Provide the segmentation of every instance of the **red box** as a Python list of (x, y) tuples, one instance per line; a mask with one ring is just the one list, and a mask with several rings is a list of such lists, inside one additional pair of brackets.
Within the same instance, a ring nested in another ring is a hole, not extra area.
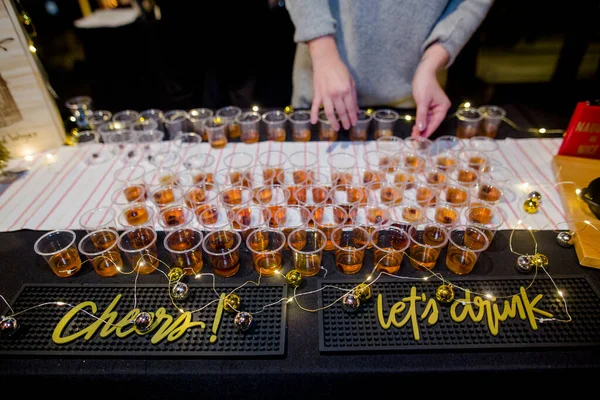
[(589, 102), (579, 102), (576, 107), (564, 135), (563, 141), (558, 152), (559, 155), (573, 156), (600, 159), (600, 105), (593, 105)]

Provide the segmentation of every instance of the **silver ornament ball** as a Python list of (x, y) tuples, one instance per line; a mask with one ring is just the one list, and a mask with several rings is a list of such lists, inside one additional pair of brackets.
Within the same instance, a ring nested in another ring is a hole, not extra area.
[(178, 300), (185, 300), (189, 295), (189, 286), (183, 282), (178, 282), (172, 287), (171, 292), (173, 299)]
[(136, 329), (141, 332), (145, 332), (149, 330), (151, 326), (153, 321), (153, 317), (150, 313), (146, 312), (140, 312), (135, 318), (134, 320), (134, 324)]
[(522, 273), (527, 273), (531, 272), (534, 268), (531, 256), (523, 255), (518, 257), (516, 264), (516, 270)]
[(7, 336), (11, 335), (15, 332), (16, 332), (19, 326), (18, 323), (16, 319), (12, 317), (6, 317), (2, 316), (1, 318), (0, 316), (0, 333), (3, 335), (7, 335)]
[(556, 240), (558, 244), (562, 247), (567, 248), (573, 246), (574, 242), (574, 238), (572, 233), (570, 232), (559, 232), (557, 236)]
[(248, 331), (252, 326), (253, 320), (253, 316), (248, 312), (238, 312), (235, 317), (234, 320), (234, 324), (237, 330), (243, 332)]
[(358, 296), (354, 294), (350, 293), (347, 293), (342, 299), (342, 305), (345, 311), (350, 312), (355, 312), (359, 309), (360, 305), (360, 300)]

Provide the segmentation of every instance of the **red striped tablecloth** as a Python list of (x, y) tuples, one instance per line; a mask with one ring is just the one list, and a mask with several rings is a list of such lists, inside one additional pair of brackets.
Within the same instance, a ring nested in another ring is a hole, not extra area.
[[(119, 187), (113, 176), (115, 171), (125, 165), (116, 157), (103, 164), (89, 165), (83, 161), (91, 150), (85, 147), (62, 147), (49, 152), (50, 158), (43, 154), (37, 155), (30, 161), (31, 169), (6, 189), (0, 196), (0, 231), (12, 231), (21, 229), (44, 230), (64, 228), (79, 229), (79, 216), (92, 207), (111, 206), (111, 193)], [(534, 229), (548, 229), (565, 228), (565, 213), (562, 207), (551, 167), (552, 158), (560, 147), (561, 139), (509, 139), (498, 141), (499, 149), (490, 155), (494, 161), (509, 168), (514, 175), (505, 191), (505, 198), (499, 205), (505, 216), (503, 229), (524, 228), (530, 226)], [(256, 160), (261, 152), (269, 150), (280, 150), (288, 154), (302, 150), (307, 150), (317, 154), (313, 164), (327, 166), (327, 159), (330, 154), (343, 152), (355, 155), (359, 166), (365, 166), (362, 156), (366, 151), (376, 150), (377, 142), (311, 142), (305, 143), (283, 142), (262, 142), (255, 144), (234, 143), (221, 150), (213, 149), (205, 142), (180, 155), (182, 160), (196, 153), (209, 152), (215, 157), (214, 171), (223, 168), (223, 158), (232, 152), (241, 151), (253, 154)], [(538, 190), (543, 196), (542, 208), (535, 214), (526, 214), (522, 207), (524, 196), (531, 190)], [(142, 157), (138, 163), (148, 170), (155, 168)], [(22, 160), (12, 160), (10, 165), (20, 167), (28, 163)], [(171, 142), (163, 142), (164, 149), (171, 149)]]

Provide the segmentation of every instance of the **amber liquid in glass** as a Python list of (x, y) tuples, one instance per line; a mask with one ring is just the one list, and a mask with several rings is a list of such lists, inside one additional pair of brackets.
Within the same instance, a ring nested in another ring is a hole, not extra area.
[(147, 194), (145, 190), (140, 186), (131, 186), (124, 189), (124, 194), (128, 202), (132, 202), (138, 199), (143, 196), (144, 201), (147, 197)]
[(482, 185), (478, 193), (478, 195), (479, 199), (484, 201), (495, 202), (499, 200), (501, 196), (501, 191), (497, 188), (490, 185)]
[(162, 213), (161, 217), (165, 226), (173, 227), (182, 225), (186, 223), (184, 211), (180, 209), (175, 208)]
[(110, 248), (116, 243), (117, 239), (117, 233), (109, 230), (105, 230), (99, 232), (93, 233), (90, 238), (95, 247), (99, 250), (105, 250)]
[(389, 248), (384, 248), (383, 250), (377, 249), (374, 250), (374, 262), (377, 267), (377, 270), (384, 271), (393, 274), (400, 270), (401, 263), (403, 256), (403, 252), (396, 251), (391, 247)]
[(209, 250), (214, 253), (223, 253), (218, 255), (209, 254), (209, 258), (215, 273), (216, 274), (222, 277), (229, 277), (235, 275), (239, 269), (239, 252), (237, 249), (234, 251), (229, 251), (234, 247), (235, 239), (233, 232), (223, 231), (212, 233), (207, 239), (207, 246)]
[(455, 135), (459, 138), (470, 138), (476, 136), (478, 132), (477, 133), (478, 130), (477, 126), (471, 125), (463, 125), (460, 121), (459, 124), (457, 128), (457, 135)]
[(376, 131), (375, 129), (374, 136), (375, 140), (381, 137), (389, 137), (393, 136), (393, 131), (390, 129), (377, 129)]
[(132, 226), (137, 226), (148, 222), (149, 216), (148, 212), (145, 206), (141, 205), (138, 207), (133, 207), (125, 211), (125, 218), (128, 224)]
[(409, 247), (409, 259), (412, 266), (418, 270), (431, 269), (435, 266), (437, 259), (439, 255), (439, 250), (435, 249), (427, 248), (416, 244), (414, 244)]
[(208, 207), (203, 210), (199, 209), (202, 207), (200, 207), (196, 209), (196, 214), (200, 216), (198, 217), (202, 220), (200, 222), (204, 225), (211, 225), (215, 224), (218, 220), (219, 214), (218, 209), (215, 207), (210, 206)]
[(103, 277), (108, 277), (116, 275), (123, 266), (123, 262), (119, 251), (112, 250), (106, 252), (101, 255), (94, 257), (91, 262), (97, 274)]
[(493, 212), (491, 209), (484, 207), (474, 207), (469, 210), (469, 214), (467, 216), (468, 222), (473, 223), (483, 224), (487, 224), (491, 222), (493, 217)]
[[(196, 243), (192, 234), (189, 238), (189, 240), (179, 238), (168, 241), (168, 245), (171, 249), (179, 251), (184, 251), (184, 253), (170, 253), (173, 259), (174, 267), (178, 267), (182, 269), (186, 275), (194, 275), (199, 273), (203, 267), (202, 250), (198, 247), (190, 251), (185, 251), (191, 249)], [(171, 239), (175, 236), (172, 236), (168, 239)]]
[(342, 249), (344, 250), (336, 249), (335, 253), (336, 267), (342, 272), (346, 274), (354, 274), (360, 271), (363, 263), (364, 255), (364, 250), (356, 251), (355, 247), (347, 246)]
[(227, 138), (223, 137), (219, 137), (221, 138), (213, 138), (210, 142), (212, 148), (219, 149), (224, 148), (228, 143), (228, 142)]
[(309, 129), (300, 129), (298, 130), (294, 130), (293, 135), (293, 141), (300, 142), (305, 142), (310, 141), (311, 137), (311, 130)]
[(268, 140), (271, 140), (279, 142), (284, 142), (286, 139), (286, 130), (283, 128), (269, 128), (268, 131)]
[(253, 253), (253, 258), (256, 271), (265, 276), (270, 276), (274, 275), (276, 271), (280, 270), (282, 267), (282, 255), (280, 251), (275, 253), (266, 253), (268, 254), (260, 253)]
[(452, 168), (455, 164), (455, 160), (449, 157), (447, 157), (441, 156), (437, 158), (436, 163), (437, 167), (442, 171), (446, 171)]
[(473, 171), (465, 170), (460, 170), (458, 173), (458, 181), (468, 183), (476, 182), (477, 176)]
[(477, 260), (476, 254), (470, 251), (464, 251), (452, 245), (450, 245), (448, 249), (446, 260), (446, 265), (448, 269), (456, 274), (461, 275), (469, 274), (472, 270)]
[(449, 203), (457, 205), (464, 205), (467, 200), (467, 192), (464, 190), (457, 188), (448, 188), (446, 191), (446, 201)]
[(156, 246), (152, 246), (141, 253), (125, 253), (128, 260), (130, 264), (135, 270), (139, 269), (139, 274), (149, 274), (158, 268), (159, 262), (157, 254)]
[(382, 187), (380, 190), (380, 199), (381, 203), (389, 206), (398, 204), (402, 203), (403, 198), (402, 194), (400, 190), (392, 187)]
[(426, 187), (419, 187), (416, 192), (416, 200), (419, 205), (423, 207), (427, 206), (433, 198), (434, 194), (432, 190)]
[(319, 139), (322, 141), (337, 141), (338, 137), (338, 132), (329, 127), (322, 126), (320, 130)]
[(79, 271), (81, 267), (81, 260), (79, 254), (77, 250), (73, 248), (69, 248), (65, 250), (51, 256), (48, 262), (52, 270), (57, 276), (62, 277), (68, 277)]
[(186, 194), (184, 199), (187, 206), (192, 209), (201, 204), (205, 202), (206, 196), (205, 189), (197, 187), (192, 187)]
[(321, 264), (321, 252), (314, 254), (305, 254), (293, 252), (293, 260), (294, 268), (300, 272), (304, 276), (313, 276), (317, 274), (320, 270)]
[(242, 204), (243, 193), (241, 188), (233, 188), (223, 192), (222, 197), (223, 202), (226, 207), (229, 207)]
[(162, 208), (175, 201), (175, 196), (172, 189), (168, 188), (167, 188), (156, 191), (153, 196), (154, 200), (154, 201), (159, 208)]
[(437, 208), (435, 212), (435, 221), (441, 224), (446, 225), (450, 225), (454, 223), (457, 219), (458, 217), (457, 213), (453, 210), (446, 208)]
[(474, 169), (479, 170), (485, 165), (485, 159), (481, 157), (474, 156), (469, 158), (468, 163), (469, 166)]
[(412, 207), (405, 207), (402, 211), (402, 218), (406, 221), (411, 223), (419, 221), (422, 217), (422, 214), (420, 210), (416, 208)]
[(251, 144), (252, 143), (257, 143), (259, 140), (259, 133), (257, 130), (253, 129), (253, 130), (244, 131), (242, 135), (241, 136), (241, 141), (245, 143)]
[(239, 124), (235, 123), (231, 123), (227, 125), (227, 133), (229, 138), (231, 139), (240, 138), (241, 134), (241, 127)]
[(367, 130), (363, 128), (361, 129), (354, 127), (350, 129), (349, 137), (351, 141), (366, 141), (367, 139)]

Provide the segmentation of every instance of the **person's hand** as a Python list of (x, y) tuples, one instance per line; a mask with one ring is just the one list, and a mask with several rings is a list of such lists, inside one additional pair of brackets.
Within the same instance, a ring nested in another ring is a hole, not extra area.
[(445, 117), (451, 104), (448, 98), (437, 80), (437, 70), (447, 62), (448, 54), (440, 45), (433, 44), (425, 53), (413, 76), (412, 89), (417, 108), (415, 123), (412, 130), (411, 137), (429, 137), (439, 126)]
[(309, 45), (313, 66), (313, 76), (314, 94), (311, 111), (311, 123), (316, 124), (318, 120), (319, 109), (322, 104), (333, 129), (337, 131), (340, 127), (339, 120), (345, 130), (356, 124), (358, 119), (358, 110), (355, 83), (351, 75), (339, 56), (333, 37), (326, 36), (309, 41)]

